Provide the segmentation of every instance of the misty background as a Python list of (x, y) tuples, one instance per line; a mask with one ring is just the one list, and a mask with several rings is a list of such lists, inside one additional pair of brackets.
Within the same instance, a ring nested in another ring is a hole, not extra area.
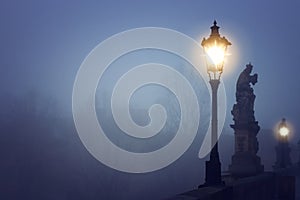
[(177, 100), (167, 89), (153, 85), (142, 88), (134, 94), (130, 106), (132, 116), (137, 124), (146, 125), (149, 120), (147, 113), (149, 106), (158, 102), (164, 105), (168, 113), (168, 121), (161, 133), (161, 138), (142, 145), (130, 138), (122, 138), (122, 133), (114, 126), (108, 105), (112, 85), (122, 73), (137, 63), (150, 61), (164, 62), (184, 74), (194, 87), (204, 112), (204, 117), (193, 144), (184, 155), (171, 165), (161, 170), (144, 174), (130, 174), (117, 171), (105, 166), (91, 156), (80, 141), (73, 122), (71, 106), (72, 89), (77, 71), (87, 54), (99, 43), (112, 35), (132, 28), (154, 26), (174, 29), (188, 35), (198, 41), (208, 36), (213, 20), (216, 19), (221, 27), (220, 32), (233, 43), (229, 50), (230, 55), (223, 76), (227, 97), (227, 113), (226, 120), (219, 144), (223, 172), (228, 169), (234, 146), (233, 130), (228, 127), (232, 122), (230, 111), (235, 101), (235, 85), (238, 75), (249, 61), (254, 65), (253, 71), (258, 74), (258, 82), (253, 89), (257, 97), (255, 103), (255, 115), (262, 129), (258, 135), (260, 146), (259, 154), (266, 169), (270, 170), (275, 161), (275, 149), (276, 141), (273, 130), (277, 122), (284, 116), (294, 126), (291, 139), (292, 159), (295, 163), (299, 156), (296, 144), (299, 139), (300, 97), (298, 80), (299, 70), (298, 64), (300, 40), (299, 1), (282, 2), (264, 1), (239, 2), (199, 1), (132, 1), (50, 1), (1, 1), (0, 6), (1, 41), (0, 78), (1, 95), (0, 132), (0, 199), (160, 199), (193, 189), (204, 182), (204, 167), (206, 158), (200, 160), (197, 155), (208, 123), (210, 109), (208, 91), (202, 80), (184, 60), (168, 53), (153, 51), (137, 52), (111, 66), (98, 86), (96, 97), (97, 116), (100, 122), (106, 125), (107, 132), (112, 134), (111, 139), (120, 146), (138, 152), (158, 148), (167, 143), (172, 137), (172, 132), (176, 129), (180, 114)]

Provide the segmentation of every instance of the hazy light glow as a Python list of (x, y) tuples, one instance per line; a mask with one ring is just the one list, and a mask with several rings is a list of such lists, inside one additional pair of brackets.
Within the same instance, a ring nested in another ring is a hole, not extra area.
[(288, 136), (289, 132), (290, 132), (288, 128), (286, 127), (281, 127), (279, 130), (279, 132), (280, 136), (284, 137)]
[(206, 52), (209, 57), (215, 66), (221, 65), (224, 61), (225, 55), (225, 51), (226, 51), (224, 47), (225, 46), (218, 46), (216, 42), (214, 42), (216, 43), (212, 46), (208, 48), (206, 48)]

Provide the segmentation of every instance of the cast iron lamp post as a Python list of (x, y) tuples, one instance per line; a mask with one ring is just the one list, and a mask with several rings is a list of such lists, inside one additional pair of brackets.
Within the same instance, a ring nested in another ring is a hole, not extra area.
[(232, 45), (225, 37), (221, 37), (219, 33), (219, 28), (216, 21), (214, 21), (209, 38), (203, 39), (201, 44), (204, 49), (206, 56), (207, 72), (209, 76), (209, 82), (211, 86), (212, 92), (212, 107), (211, 130), (211, 145), (212, 149), (210, 153), (210, 160), (206, 162), (205, 185), (210, 186), (216, 185), (220, 185), (223, 183), (221, 177), (221, 165), (219, 157), (218, 148), (218, 118), (217, 113), (218, 115), (217, 106), (217, 93), (221, 75), (223, 72), (224, 59), (226, 55), (227, 46)]
[(278, 127), (278, 144), (275, 148), (276, 152), (276, 162), (274, 166), (274, 169), (281, 169), (291, 165), (290, 152), (290, 148), (288, 142), (288, 137), (290, 133), (290, 130), (288, 126), (287, 125), (286, 120), (287, 119), (283, 118)]

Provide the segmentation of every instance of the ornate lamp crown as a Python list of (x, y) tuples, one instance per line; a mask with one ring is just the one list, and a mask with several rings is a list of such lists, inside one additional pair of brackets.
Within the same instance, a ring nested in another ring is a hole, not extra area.
[(219, 26), (217, 26), (217, 22), (215, 21), (214, 20), (213, 26), (209, 27), (211, 28), (211, 33), (208, 39), (204, 38), (202, 39), (201, 45), (203, 46), (206, 56), (207, 67), (207, 71), (210, 77), (211, 78), (215, 78), (219, 79), (223, 71), (224, 60), (225, 58), (227, 47), (232, 44), (224, 37), (221, 37), (219, 33)]

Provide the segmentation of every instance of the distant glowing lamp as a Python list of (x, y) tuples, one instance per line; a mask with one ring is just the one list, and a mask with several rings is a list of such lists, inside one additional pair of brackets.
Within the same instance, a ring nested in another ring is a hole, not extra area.
[(212, 79), (220, 79), (220, 77), (223, 71), (223, 67), (226, 54), (227, 47), (232, 44), (224, 37), (221, 37), (219, 33), (219, 28), (216, 21), (214, 21), (213, 25), (211, 28), (211, 34), (208, 39), (203, 39), (201, 44), (204, 49), (206, 55), (207, 69), (207, 73), (209, 74), (209, 78)]
[(288, 136), (289, 132), (289, 129), (286, 127), (281, 127), (279, 130), (279, 132), (280, 136), (284, 137)]
[(283, 118), (279, 125), (278, 131), (280, 136), (283, 138), (285, 138), (289, 135), (290, 131), (286, 123), (286, 119), (284, 118)]

